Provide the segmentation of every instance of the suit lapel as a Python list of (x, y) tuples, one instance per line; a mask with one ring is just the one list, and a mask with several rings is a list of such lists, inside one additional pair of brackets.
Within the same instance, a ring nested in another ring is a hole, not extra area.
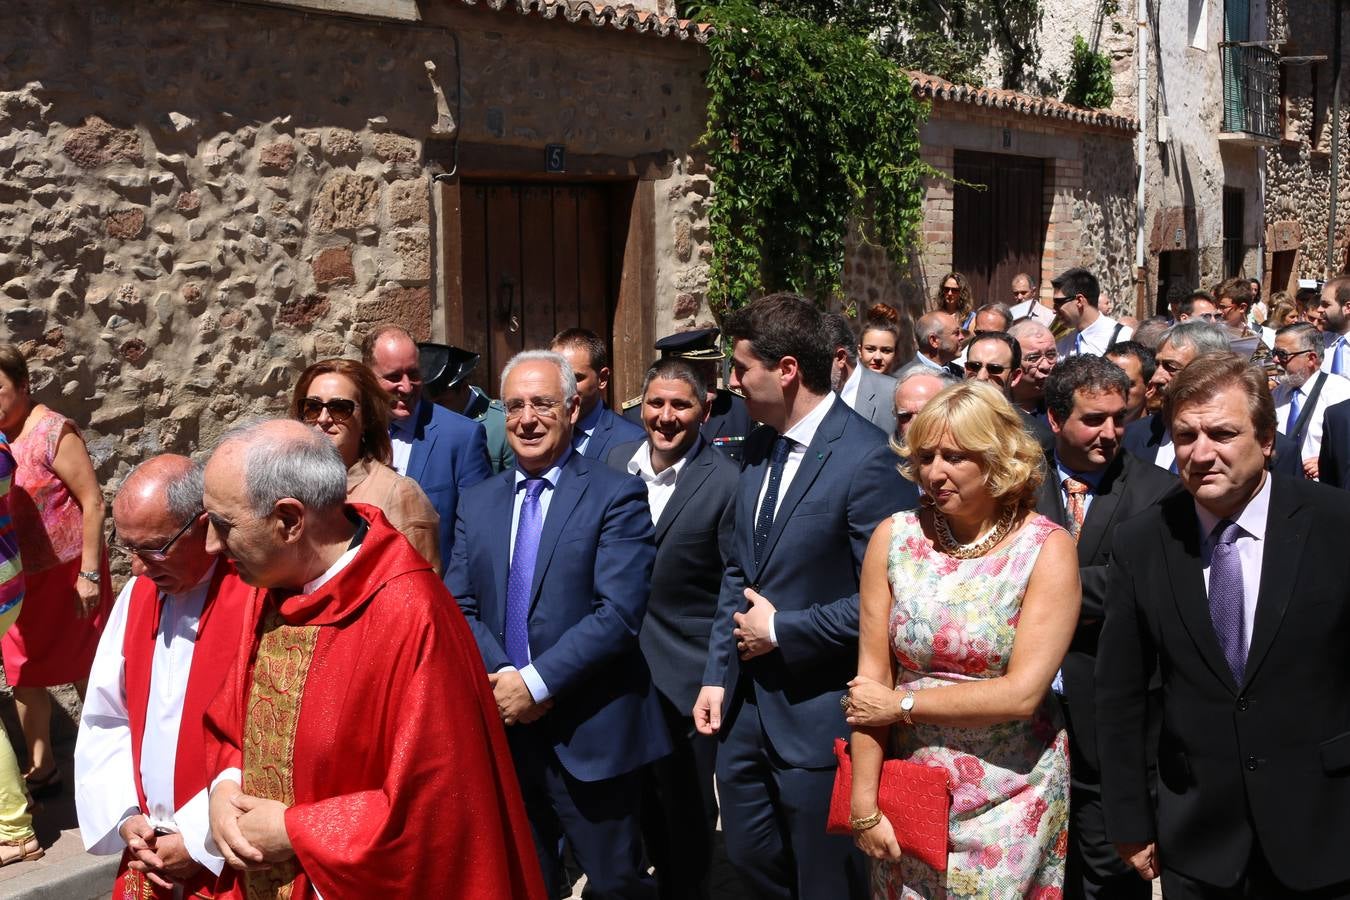
[[(483, 521), (475, 525), (481, 524), (483, 535), (500, 536), (500, 540), (489, 538), (487, 542), (490, 547), (493, 581), (497, 589), (496, 596), (502, 599), (494, 611), (494, 621), (486, 623), (499, 632), (505, 627), (505, 600), (508, 588), (511, 548), (511, 529), (514, 512), (515, 488), (515, 470), (511, 469), (498, 477), (498, 484), (494, 491), (497, 501), (489, 505)], [(480, 615), (482, 610), (480, 601)]]
[(840, 436), (849, 415), (854, 413), (837, 397), (835, 402), (819, 426), (809, 446), (805, 449), (802, 461), (795, 473), (787, 492), (779, 503), (761, 558), (761, 568), (766, 563), (794, 510), (822, 470), (831, 453), (830, 444)]
[(1244, 674), (1244, 685), (1249, 684), (1269, 649), (1279, 629), (1291, 597), (1308, 529), (1307, 517), (1298, 515), (1300, 507), (1292, 491), (1278, 480), (1272, 480), (1269, 511), (1262, 555), (1262, 569), (1252, 634)]
[(1120, 504), (1121, 497), (1127, 485), (1127, 475), (1123, 451), (1106, 470), (1091, 503), (1078, 540), (1080, 561), (1094, 559), (1103, 540), (1113, 527)]
[(855, 411), (864, 418), (871, 422), (876, 409), (876, 398), (877, 394), (874, 383), (867, 375), (871, 370), (864, 366), (860, 376), (859, 387), (856, 402)]
[(676, 488), (667, 502), (655, 527), (655, 539), (658, 546), (684, 506), (708, 477), (712, 469), (712, 462), (708, 454), (716, 451), (706, 442), (694, 457), (690, 459), (677, 479)]
[(575, 458), (581, 455), (574, 452), (560, 474), (559, 482), (550, 501), (548, 510), (541, 534), (531, 586), (531, 612), (538, 599), (541, 583), (559, 539), (588, 484), (588, 473), (576, 465)]
[(1046, 457), (1047, 476), (1042, 482), (1038, 490), (1037, 511), (1046, 516), (1062, 527), (1068, 529), (1068, 518), (1057, 482), (1058, 474), (1053, 457)]
[(1191, 495), (1183, 492), (1163, 502), (1163, 516), (1167, 533), (1160, 536), (1164, 549), (1168, 579), (1183, 624), (1208, 667), (1231, 690), (1237, 691), (1232, 675), (1214, 632), (1210, 615), (1201, 559), (1199, 525)]
[(435, 443), (437, 429), (433, 416), (432, 406), (428, 401), (422, 400), (415, 413), (418, 420), (414, 429), (414, 434), (407, 467), (406, 476), (416, 481), (421, 482)]

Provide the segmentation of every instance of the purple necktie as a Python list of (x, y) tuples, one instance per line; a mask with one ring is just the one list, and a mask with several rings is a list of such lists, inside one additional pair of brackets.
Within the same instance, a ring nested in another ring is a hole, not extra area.
[(532, 584), (543, 519), (540, 496), (547, 483), (544, 478), (528, 478), (525, 482), (525, 495), (521, 504), (508, 579), (505, 618), (505, 647), (508, 658), (518, 670), (530, 664), (528, 620)]
[(1215, 526), (1216, 540), (1211, 556), (1208, 598), (1210, 615), (1214, 631), (1236, 684), (1240, 688), (1243, 681), (1246, 654), (1244, 644), (1244, 590), (1240, 557), (1235, 542), (1241, 531), (1237, 523), (1224, 519)]

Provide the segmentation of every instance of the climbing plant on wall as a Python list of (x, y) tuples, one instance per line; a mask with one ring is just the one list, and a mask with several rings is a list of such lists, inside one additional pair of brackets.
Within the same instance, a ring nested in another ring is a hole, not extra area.
[(748, 0), (725, 0), (700, 11), (716, 28), (710, 42), (708, 129), (705, 136), (715, 184), (709, 215), (713, 255), (710, 268), (709, 301), (719, 315), (768, 290), (793, 289), (822, 300), (839, 291), (849, 221), (857, 220), (864, 238), (883, 247), (895, 262), (903, 261), (916, 239), (923, 212), (923, 176), (930, 171), (920, 160), (918, 134), (927, 109), (914, 97), (903, 71), (882, 55), (869, 35), (837, 23), (819, 23), (778, 11), (764, 11)]

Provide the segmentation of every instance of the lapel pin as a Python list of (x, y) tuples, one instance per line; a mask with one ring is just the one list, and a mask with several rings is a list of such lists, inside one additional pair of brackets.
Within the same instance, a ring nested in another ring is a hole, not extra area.
[(817, 455), (817, 459), (819, 460), (823, 459), (823, 452), (818, 452)]

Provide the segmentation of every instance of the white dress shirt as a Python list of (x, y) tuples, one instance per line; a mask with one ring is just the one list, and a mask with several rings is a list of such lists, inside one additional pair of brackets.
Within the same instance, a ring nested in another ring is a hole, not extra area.
[[(155, 640), (140, 760), (140, 772), (150, 826), (181, 834), (188, 855), (218, 875), (225, 864), (209, 834), (208, 793), (204, 788), (191, 798), (175, 798), (176, 758), (183, 708), (200, 620), (215, 569), (214, 563), (199, 583), (181, 595), (160, 594), (163, 605)], [(125, 686), (124, 640), (132, 592), (137, 579), (131, 579), (119, 594), (99, 643), (90, 674), (79, 727), (75, 757), (77, 815), (85, 848), (92, 854), (119, 854), (126, 848), (118, 830), (126, 819), (141, 812), (133, 774), (132, 738)]]
[(1175, 447), (1169, 429), (1165, 429), (1162, 440), (1157, 449), (1157, 453), (1154, 460), (1155, 465), (1171, 473), (1176, 462)]
[(1332, 374), (1337, 354), (1341, 356), (1340, 374), (1344, 377), (1350, 377), (1350, 347), (1346, 347), (1349, 342), (1346, 335), (1337, 335), (1326, 344), (1321, 365), (1322, 371)]
[(1300, 448), (1300, 459), (1316, 458), (1319, 454), (1323, 436), (1324, 413), (1328, 406), (1350, 399), (1350, 378), (1330, 375), (1319, 371), (1297, 390), (1286, 384), (1278, 385), (1272, 395), (1276, 406), (1277, 428), (1280, 433), (1288, 436), (1290, 410), (1295, 394), (1299, 395), (1300, 409), (1305, 406), (1314, 388), (1315, 381), (1321, 379), (1323, 383), (1315, 405), (1310, 414)]
[[(834, 393), (827, 393), (820, 403), (781, 435), (792, 441), (781, 475), (774, 508), (775, 518), (795, 476), (817, 431), (836, 399)], [(765, 473), (755, 505), (756, 520), (767, 490), (772, 465), (765, 467)], [(777, 647), (775, 616), (770, 616), (769, 639)]]
[(584, 455), (592, 434), (599, 422), (605, 408), (603, 403), (597, 402), (596, 406), (583, 418), (578, 421), (573, 432), (573, 448), (579, 453)]
[[(539, 495), (541, 529), (546, 520), (552, 497), (558, 483), (563, 467), (573, 450), (567, 449), (556, 463), (542, 475), (547, 487)], [(526, 494), (524, 487), (526, 481), (531, 477), (518, 467), (515, 471), (513, 508), (508, 559), (508, 568), (514, 553), (514, 548), (522, 504)], [(530, 664), (519, 670), (522, 678), (536, 703), (542, 703), (551, 696), (551, 691), (538, 673), (534, 666)], [(500, 671), (516, 670), (514, 666), (505, 666)], [(532, 651), (528, 646), (527, 637), (527, 649), (532, 660)]]
[(416, 423), (420, 410), (421, 402), (414, 410), (413, 414), (403, 419), (391, 419), (390, 429), (392, 458), (390, 465), (401, 475), (406, 476), (411, 453)]
[[(1119, 323), (1109, 316), (1102, 314), (1090, 325), (1076, 334), (1073, 345), (1073, 354), (1081, 354), (1104, 355), (1112, 341), (1111, 337)], [(1132, 338), (1133, 330), (1128, 326), (1122, 326), (1113, 343), (1128, 341)]]
[(838, 393), (841, 399), (852, 409), (856, 409), (857, 397), (861, 380), (861, 371), (863, 365), (860, 360), (854, 367), (848, 378)]
[(653, 524), (657, 523), (676, 488), (679, 475), (687, 465), (689, 459), (696, 455), (702, 443), (702, 438), (698, 437), (688, 452), (676, 462), (659, 473), (654, 471), (651, 461), (651, 450), (650, 441), (644, 441), (626, 465), (628, 473), (640, 477), (647, 489), (650, 512)]
[[(1241, 567), (1243, 586), (1244, 655), (1250, 648), (1262, 571), (1262, 560), (1269, 509), (1271, 482), (1269, 474), (1263, 472), (1263, 483), (1259, 490), (1233, 520), (1242, 531), (1235, 543)], [(1205, 588), (1208, 595), (1212, 552), (1215, 545), (1214, 529), (1220, 519), (1197, 502), (1195, 507), (1200, 527), (1201, 555)]]

